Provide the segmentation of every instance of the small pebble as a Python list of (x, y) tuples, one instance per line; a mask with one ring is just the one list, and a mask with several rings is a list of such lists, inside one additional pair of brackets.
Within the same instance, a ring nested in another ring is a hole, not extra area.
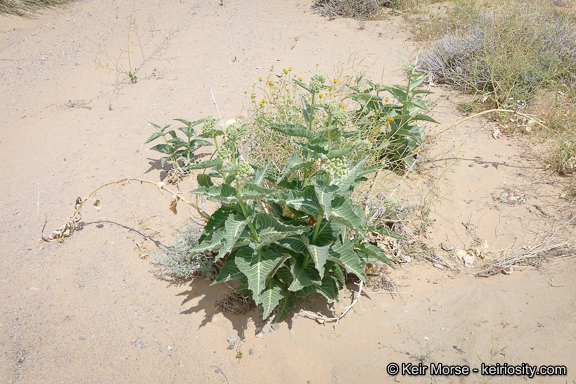
[(476, 165), (474, 163), (470, 163), (469, 166), (469, 167), (473, 167)]
[(256, 334), (255, 337), (258, 338), (262, 338), (263, 334), (264, 333), (260, 332)]
[(274, 324), (271, 326), (272, 330), (276, 331), (277, 330), (280, 328), (280, 324)]
[(439, 282), (439, 280), (437, 279), (433, 281), (433, 284), (438, 284)]
[(251, 355), (255, 354), (254, 353), (253, 349), (249, 349), (249, 354)]
[(79, 340), (85, 340), (85, 337), (81, 336), (80, 335)]

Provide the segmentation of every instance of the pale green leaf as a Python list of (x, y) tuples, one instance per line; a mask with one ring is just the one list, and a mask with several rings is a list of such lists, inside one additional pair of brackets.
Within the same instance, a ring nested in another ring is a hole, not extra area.
[(262, 317), (264, 320), (268, 318), (272, 312), (278, 305), (282, 297), (282, 291), (280, 287), (274, 285), (264, 290), (261, 295), (261, 300), (264, 310)]
[(330, 250), (328, 260), (333, 261), (346, 269), (349, 273), (353, 273), (359, 278), (366, 283), (368, 281), (364, 271), (364, 268), (361, 264), (360, 258), (351, 245), (348, 239), (344, 237), (343, 241), (335, 243)]
[(256, 251), (248, 247), (242, 247), (236, 252), (235, 259), (238, 268), (248, 279), (248, 287), (253, 293), (252, 297), (258, 305), (261, 301), (260, 296), (265, 287), (266, 279), (279, 263), (283, 263), (286, 259), (286, 255), (280, 254), (268, 249)]
[(296, 292), (309, 285), (314, 284), (320, 285), (321, 279), (318, 272), (312, 263), (309, 263), (306, 268), (302, 269), (301, 263), (294, 263), (291, 267), (291, 272), (294, 279), (292, 283), (288, 288), (289, 292), (290, 291)]

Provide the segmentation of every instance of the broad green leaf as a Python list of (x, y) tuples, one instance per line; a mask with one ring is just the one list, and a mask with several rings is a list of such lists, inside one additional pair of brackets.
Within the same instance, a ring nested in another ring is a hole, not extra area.
[(409, 119), (412, 121), (425, 121), (432, 122), (438, 124), (438, 123), (436, 120), (429, 116), (421, 114), (419, 114), (414, 116), (413, 116)]
[(168, 140), (169, 143), (173, 145), (171, 146), (175, 149), (176, 149), (187, 146), (187, 142), (182, 139), (178, 137)]
[(360, 258), (353, 249), (348, 239), (343, 235), (343, 242), (338, 242), (331, 247), (328, 260), (335, 262), (346, 269), (349, 273), (353, 273), (364, 282), (367, 283), (367, 278), (365, 274), (364, 269), (360, 262)]
[[(226, 229), (222, 228), (213, 233), (211, 238), (202, 242), (194, 247), (190, 252), (191, 255), (206, 251), (217, 251), (221, 248), (224, 238), (225, 230)], [(216, 259), (218, 259), (224, 256), (223, 254), (219, 254)]]
[(162, 132), (154, 132), (150, 137), (144, 144), (146, 144), (160, 137), (163, 137), (164, 135), (164, 133)]
[(281, 239), (277, 241), (279, 245), (296, 253), (300, 254), (304, 254), (307, 250), (307, 248), (303, 241), (303, 235), (298, 236), (292, 236)]
[(279, 177), (276, 181), (276, 184), (280, 184), (283, 180), (297, 170), (305, 167), (310, 166), (315, 162), (313, 161), (307, 162), (302, 160), (299, 153), (295, 152), (290, 158), (286, 164)]
[(212, 146), (215, 145), (211, 142), (206, 140), (200, 139), (195, 139), (190, 141), (190, 147), (195, 149), (204, 146)]
[(338, 284), (336, 278), (328, 274), (326, 274), (322, 280), (320, 285), (315, 284), (306, 286), (300, 291), (296, 292), (297, 297), (305, 297), (313, 293), (320, 293), (331, 303), (338, 300), (339, 296)]
[(286, 286), (287, 286), (291, 285), (293, 281), (293, 277), (291, 272), (289, 268), (285, 265), (281, 267), (277, 271), (276, 275), (281, 283), (282, 283)]
[(234, 249), (236, 243), (246, 227), (251, 220), (247, 219), (240, 215), (230, 215), (225, 223), (225, 228), (224, 243), (222, 247), (219, 251), (223, 256)]
[(210, 160), (209, 160), (196, 164), (192, 164), (187, 168), (192, 169), (204, 169), (222, 165), (222, 160), (218, 158)]
[(261, 301), (264, 309), (263, 316), (262, 316), (264, 320), (268, 318), (272, 312), (278, 305), (282, 297), (282, 292), (281, 288), (276, 285), (272, 285), (272, 286), (264, 290), (261, 295)]
[(332, 200), (333, 202), (335, 192), (339, 190), (337, 186), (323, 186), (316, 184), (314, 187), (317, 198), (320, 205), (323, 211), (323, 217), (328, 218), (330, 217), (332, 206)]
[(307, 128), (300, 124), (286, 124), (282, 125), (274, 123), (268, 125), (268, 128), (275, 130), (289, 136), (298, 137), (302, 137), (310, 139), (314, 138), (315, 135), (314, 132), (308, 130)]
[(205, 239), (210, 238), (216, 230), (222, 228), (225, 222), (229, 216), (234, 215), (235, 209), (231, 207), (222, 206), (210, 216), (210, 218), (205, 226), (202, 234), (198, 240), (199, 244), (203, 242)]
[(198, 174), (197, 177), (198, 184), (202, 187), (204, 187), (208, 188), (214, 185), (212, 181), (210, 176), (205, 174)]
[(211, 285), (232, 280), (245, 280), (246, 278), (244, 274), (239, 270), (236, 264), (234, 255), (230, 255), (227, 259), (220, 272), (218, 276), (215, 280)]
[(278, 308), (277, 315), (274, 321), (276, 323), (281, 322), (292, 310), (297, 301), (297, 297), (294, 293), (289, 291), (283, 299), (279, 303)]
[(342, 197), (338, 197), (333, 200), (331, 213), (330, 218), (343, 224), (360, 233), (364, 233), (364, 229), (362, 227), (363, 219), (354, 212), (354, 208), (350, 200)]
[(387, 257), (378, 247), (373, 245), (369, 243), (363, 243), (358, 246), (361, 250), (369, 255), (374, 257), (379, 260), (382, 261), (394, 269), (395, 269), (391, 262), (390, 261)]
[(259, 186), (261, 186), (263, 181), (265, 178), (269, 167), (271, 162), (271, 160), (269, 160), (263, 167), (259, 168), (254, 172), (254, 176), (249, 180), (248, 179), (247, 184), (253, 184)]
[(237, 196), (244, 201), (262, 199), (269, 199), (273, 198), (278, 195), (279, 191), (275, 189), (270, 189), (258, 186), (254, 184), (245, 184), (242, 189), (242, 192)]
[(346, 280), (341, 268), (338, 264), (332, 262), (333, 265), (330, 268), (336, 277), (342, 285), (344, 285), (346, 281)]
[(175, 150), (171, 145), (167, 144), (158, 144), (153, 147), (149, 149), (153, 150), (158, 151), (158, 152), (170, 155), (174, 153), (176, 151)]
[(260, 248), (264, 246), (278, 241), (278, 240), (292, 236), (301, 234), (309, 230), (309, 227), (301, 226), (288, 225), (281, 222), (276, 218), (266, 213), (258, 213), (254, 218), (253, 223), (259, 238), (259, 241), (256, 247)]
[(227, 184), (221, 184), (217, 186), (205, 187), (201, 187), (190, 192), (192, 194), (198, 194), (207, 196), (215, 200), (228, 203), (237, 201), (237, 193), (236, 189), (231, 186)]
[(285, 204), (289, 207), (293, 208), (304, 213), (314, 217), (318, 217), (323, 214), (321, 206), (316, 194), (315, 190), (313, 186), (310, 186), (302, 191), (289, 191), (287, 198), (285, 200)]
[(270, 273), (278, 264), (283, 262), (286, 260), (286, 256), (275, 252), (268, 249), (256, 251), (249, 247), (242, 247), (237, 251), (235, 256), (236, 264), (241, 272), (245, 274), (248, 279), (248, 286), (253, 293), (252, 297), (257, 304), (261, 303), (261, 293), (265, 287), (266, 279)]
[(333, 220), (332, 220), (322, 223), (318, 234), (316, 239), (315, 244), (319, 246), (323, 246), (332, 243), (336, 241), (341, 233), (343, 228), (345, 228), (344, 225)]
[(321, 279), (319, 274), (312, 263), (308, 263), (307, 267), (303, 269), (302, 268), (301, 264), (297, 262), (291, 265), (291, 272), (294, 279), (292, 283), (288, 288), (289, 292), (290, 291), (296, 292), (309, 285), (314, 284), (320, 285)]
[(175, 119), (173, 120), (181, 122), (191, 128), (203, 122), (206, 119), (200, 119), (193, 122), (187, 121), (189, 120), (181, 119)]
[(342, 180), (338, 183), (339, 191), (342, 193), (348, 192), (351, 186), (356, 180), (358, 173), (362, 171), (364, 165), (367, 160), (367, 157), (363, 157), (361, 160), (352, 165), (347, 176)]
[(303, 237), (303, 241), (307, 248), (311, 258), (313, 261), (316, 269), (319, 273), (320, 278), (324, 278), (324, 266), (329, 255), (329, 250), (332, 244), (328, 244), (324, 246), (318, 246), (310, 244), (308, 238)]
[[(311, 110), (310, 104), (309, 104), (307, 99), (306, 98), (303, 94), (299, 94), (302, 102), (302, 113), (304, 118), (306, 122), (310, 122)], [(309, 91), (311, 90), (305, 84), (295, 80), (296, 84), (297, 84), (306, 89)]]
[(352, 152), (357, 149), (355, 148), (347, 147), (349, 148), (344, 148), (336, 150), (331, 151), (327, 156), (328, 159), (336, 158), (344, 156), (351, 152)]

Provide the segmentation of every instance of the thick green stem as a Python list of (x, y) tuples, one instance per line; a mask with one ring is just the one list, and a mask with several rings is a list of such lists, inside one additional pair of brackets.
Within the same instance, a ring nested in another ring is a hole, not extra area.
[(310, 107), (310, 116), (308, 124), (308, 128), (311, 132), (313, 123), (314, 117), (314, 108), (315, 96), (315, 92), (312, 92), (312, 95)]
[[(257, 231), (252, 222), (249, 222), (248, 224), (254, 239), (257, 243), (259, 243), (259, 239)], [(247, 220), (248, 216), (248, 213), (244, 203), (239, 197), (238, 201), (243, 213), (244, 216)], [(242, 188), (240, 183), (238, 182), (237, 187), (238, 185), (238, 194), (242, 193)]]
[(320, 226), (322, 222), (323, 213), (322, 213), (318, 215), (314, 230), (314, 232), (312, 238), (312, 244), (315, 244), (317, 236), (320, 231)]

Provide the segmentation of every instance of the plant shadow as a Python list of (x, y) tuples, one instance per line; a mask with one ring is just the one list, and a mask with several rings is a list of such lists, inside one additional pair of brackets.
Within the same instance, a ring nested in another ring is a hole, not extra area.
[[(244, 313), (234, 313), (223, 309), (220, 303), (234, 291), (232, 287), (221, 284), (213, 286), (209, 280), (196, 278), (190, 281), (186, 290), (178, 294), (178, 296), (183, 296), (182, 306), (191, 305), (187, 308), (179, 313), (184, 314), (204, 313), (204, 317), (198, 328), (199, 329), (211, 322), (215, 314), (220, 313), (230, 322), (240, 338), (244, 339), (250, 322), (254, 323), (256, 330), (256, 334), (262, 331), (265, 325), (273, 323), (275, 313), (273, 313), (269, 319), (262, 319), (262, 312), (261, 307), (252, 307)], [(293, 327), (294, 319), (299, 316), (298, 313), (302, 310), (309, 311), (329, 318), (334, 316), (333, 310), (334, 306), (327, 301), (321, 294), (313, 294), (305, 298), (299, 300), (290, 314), (286, 316), (282, 322), (287, 324), (290, 331)], [(170, 284), (177, 284), (182, 285), (180, 280), (175, 280)]]

